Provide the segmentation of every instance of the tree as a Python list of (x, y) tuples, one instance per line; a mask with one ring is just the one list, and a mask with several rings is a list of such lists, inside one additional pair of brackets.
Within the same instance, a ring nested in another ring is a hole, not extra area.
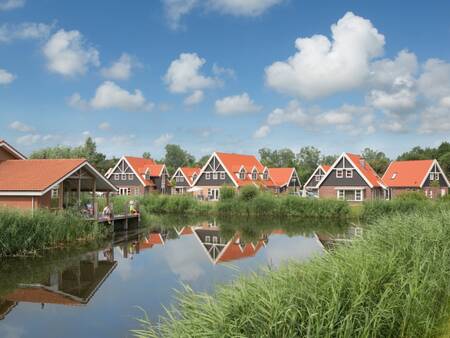
[(296, 158), (294, 153), (291, 149), (285, 148), (278, 150), (272, 150), (268, 148), (263, 148), (258, 151), (260, 156), (260, 161), (264, 166), (271, 167), (294, 167), (297, 165)]
[(144, 152), (142, 156), (143, 158), (147, 159), (151, 159), (151, 155), (150, 152)]
[(173, 173), (178, 167), (187, 166), (193, 166), (195, 163), (195, 157), (190, 154), (186, 151), (182, 149), (179, 145), (172, 144), (168, 144), (165, 148), (166, 152), (164, 159), (166, 165), (169, 172)]
[(321, 164), (324, 165), (332, 165), (336, 160), (339, 156), (340, 155), (324, 155), (323, 157), (322, 155)]
[(385, 154), (385, 153), (368, 148), (365, 148), (362, 152), (362, 156), (379, 175), (383, 175), (387, 168), (390, 162), (390, 160)]
[(203, 156), (198, 160), (197, 161), (195, 164), (195, 166), (199, 167), (203, 167), (207, 162), (210, 157), (210, 155), (205, 155)]

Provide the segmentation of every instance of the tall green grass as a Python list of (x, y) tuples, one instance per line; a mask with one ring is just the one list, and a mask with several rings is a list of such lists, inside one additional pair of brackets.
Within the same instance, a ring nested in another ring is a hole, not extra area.
[(364, 238), (355, 241), (352, 245), (341, 247), (331, 254), (318, 257), (305, 264), (290, 262), (278, 270), (242, 278), (231, 285), (219, 287), (215, 294), (195, 293), (188, 288), (178, 295), (178, 302), (158, 324), (152, 324), (145, 317), (140, 321), (142, 326), (133, 332), (136, 337), (373, 337), (434, 337), (440, 334), (439, 330), (447, 319), (450, 297), (450, 210), (438, 210), (434, 212), (422, 212), (384, 217), (373, 223), (365, 233)]
[(105, 238), (107, 235), (107, 229), (102, 225), (92, 221), (85, 220), (75, 213), (70, 211), (52, 212), (45, 210), (37, 210), (33, 213), (26, 211), (21, 211), (10, 209), (0, 209), (0, 257), (5, 256), (28, 254), (35, 253), (40, 250), (56, 247), (60, 245), (74, 242), (82, 240), (84, 241)]

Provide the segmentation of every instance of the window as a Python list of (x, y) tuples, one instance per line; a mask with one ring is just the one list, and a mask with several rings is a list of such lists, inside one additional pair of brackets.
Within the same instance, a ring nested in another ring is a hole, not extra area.
[(430, 173), (429, 178), (430, 180), (434, 180), (434, 173)]
[(114, 180), (118, 181), (120, 179), (120, 175), (118, 174), (114, 174)]
[(212, 239), (213, 243), (216, 244), (218, 243), (218, 237), (217, 236), (213, 236)]
[(127, 179), (127, 175), (125, 174), (121, 174), (121, 180), (126, 180)]
[(356, 190), (355, 193), (355, 201), (362, 201), (363, 199), (363, 197), (362, 190)]
[(337, 199), (344, 200), (345, 198), (345, 190), (337, 190)]
[(205, 175), (205, 179), (208, 180), (210, 180), (211, 176), (210, 178), (210, 174), (208, 171)]
[(128, 175), (128, 180), (133, 180), (133, 174), (131, 173), (129, 174)]
[(179, 182), (184, 182), (184, 181), (183, 177), (179, 176), (176, 177), (176, 182), (181, 183)]
[(215, 172), (213, 174), (213, 179), (216, 180), (218, 179), (218, 174), (219, 173)]
[(263, 178), (264, 180), (268, 180), (268, 170), (265, 170), (263, 174)]
[(212, 195), (212, 191), (209, 187), (208, 189), (208, 196), (211, 196)]
[(256, 170), (255, 169), (252, 173), (252, 180), (257, 180), (257, 174), (258, 174)]
[(346, 170), (346, 178), (352, 178), (353, 176), (353, 170)]
[(315, 181), (318, 182), (321, 180), (321, 175), (315, 175)]
[(57, 189), (52, 189), (51, 192), (51, 198), (58, 198), (58, 189), (56, 188)]
[(337, 169), (336, 172), (336, 177), (339, 178), (343, 178), (343, 170), (341, 169)]
[(134, 195), (137, 195), (135, 196), (140, 195), (140, 189), (136, 187), (134, 190)]
[(209, 235), (208, 235), (206, 236), (205, 237), (205, 243), (210, 243), (211, 241), (211, 239)]
[(197, 175), (195, 172), (192, 176), (192, 181), (196, 181), (195, 180), (197, 176)]
[(245, 178), (245, 169), (242, 169), (239, 173), (239, 178), (242, 180), (246, 179)]
[(221, 172), (220, 174), (220, 178), (221, 180), (225, 180), (225, 172)]

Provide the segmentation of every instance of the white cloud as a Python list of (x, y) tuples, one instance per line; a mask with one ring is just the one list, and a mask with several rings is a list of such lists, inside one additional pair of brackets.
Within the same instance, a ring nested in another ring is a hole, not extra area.
[(419, 130), (419, 132), (426, 133), (441, 132), (446, 133), (450, 132), (450, 109), (446, 107), (438, 106), (430, 106), (423, 111), (421, 115), (421, 120)]
[(201, 90), (196, 90), (189, 96), (185, 98), (184, 103), (186, 105), (190, 106), (195, 105), (203, 101), (204, 97), (204, 92)]
[(101, 130), (102, 130), (106, 131), (111, 129), (111, 127), (110, 123), (106, 122), (103, 122), (99, 124), (98, 128)]
[(376, 88), (385, 89), (391, 88), (394, 84), (398, 85), (402, 83), (410, 83), (417, 72), (418, 68), (418, 63), (416, 55), (406, 50), (400, 51), (395, 59), (384, 59), (376, 61), (371, 64), (370, 77), (369, 81), (370, 85)]
[(395, 120), (391, 121), (387, 121), (383, 123), (382, 122), (381, 128), (384, 130), (394, 133), (400, 133), (405, 132), (408, 130), (407, 125)]
[(25, 6), (26, 1), (24, 0), (0, 0), (0, 11), (4, 11), (16, 9)]
[(230, 68), (225, 68), (218, 65), (219, 64), (214, 63), (212, 69), (214, 75), (219, 76), (225, 75), (231, 78), (235, 78), (236, 77), (234, 69)]
[(224, 14), (236, 16), (240, 16), (255, 17), (260, 15), (267, 11), (270, 8), (284, 1), (284, 0), (216, 0), (163, 0), (166, 14), (170, 28), (174, 29), (178, 29), (182, 26), (180, 22), (182, 17), (188, 14), (197, 7), (202, 8), (208, 11), (214, 11)]
[(155, 107), (153, 103), (146, 100), (141, 91), (136, 89), (133, 93), (127, 91), (111, 81), (106, 81), (98, 87), (94, 97), (89, 102), (82, 99), (80, 94), (76, 93), (71, 96), (68, 101), (69, 105), (81, 109), (85, 109), (89, 108), (97, 110), (106, 109), (116, 109), (133, 112), (136, 111), (151, 111)]
[(266, 122), (270, 125), (277, 125), (285, 123), (289, 123), (291, 122), (301, 126), (305, 125), (309, 121), (308, 116), (304, 110), (299, 105), (298, 101), (294, 100), (290, 102), (286, 108), (277, 108), (272, 111), (269, 115)]
[(10, 42), (14, 40), (42, 39), (47, 39), (54, 25), (43, 24), (45, 23), (39, 23), (27, 22), (16, 25), (7, 24), (3, 24), (0, 28), (0, 42)]
[(324, 35), (315, 35), (309, 38), (298, 38), (295, 43), (298, 52), (284, 62), (276, 62), (266, 68), (266, 81), (268, 85), (277, 91), (295, 96), (312, 99), (356, 88), (363, 84), (369, 76), (371, 59), (381, 55), (385, 43), (384, 36), (380, 34), (370, 21), (348, 12), (337, 23), (331, 26), (332, 36), (332, 42)]
[(263, 138), (267, 136), (270, 132), (270, 127), (268, 125), (264, 125), (262, 126), (254, 132), (253, 137), (256, 138)]
[(261, 15), (271, 7), (280, 3), (285, 0), (248, 0), (244, 1), (240, 0), (209, 0), (206, 5), (210, 8), (226, 14), (230, 14), (236, 16), (248, 16), (253, 17)]
[(396, 92), (391, 93), (384, 91), (378, 90), (374, 90), (369, 93), (368, 100), (369, 104), (377, 108), (382, 109), (391, 113), (396, 113), (404, 111), (411, 111), (416, 105), (416, 92), (407, 88), (403, 88)]
[(96, 66), (100, 66), (99, 57), (99, 52), (93, 47), (87, 45), (83, 38), (82, 34), (77, 30), (67, 31), (62, 29), (52, 35), (43, 48), (43, 52), (47, 60), (47, 66), (50, 71), (66, 76), (73, 76), (83, 74), (85, 73), (90, 65)]
[(132, 73), (132, 69), (138, 65), (129, 54), (123, 53), (120, 58), (116, 61), (108, 68), (103, 68), (101, 71), (102, 76), (106, 78), (117, 80), (125, 80), (129, 79)]
[(423, 68), (423, 72), (420, 76), (418, 80), (418, 86), (420, 91), (428, 98), (432, 100), (440, 99), (443, 97), (450, 95), (450, 63), (446, 63), (445, 61), (437, 59), (430, 59), (425, 62)]
[(49, 134), (45, 135), (37, 134), (27, 134), (17, 138), (17, 143), (24, 146), (29, 146), (38, 143), (46, 142), (51, 141), (57, 138), (57, 136)]
[(26, 124), (19, 121), (13, 121), (9, 126), (9, 128), (20, 132), (30, 132), (34, 130), (34, 128)]
[(154, 140), (154, 144), (158, 146), (163, 146), (167, 145), (173, 138), (173, 135), (169, 133), (164, 133), (166, 134), (162, 134), (161, 136)]
[(245, 91), (242, 95), (238, 95), (226, 97), (215, 102), (215, 109), (218, 114), (223, 115), (235, 115), (256, 112), (261, 111), (262, 107), (255, 104), (255, 103), (249, 96)]
[(1, 69), (0, 67), (0, 85), (4, 85), (8, 84), (12, 82), (16, 79), (16, 76), (13, 74), (4, 69)]
[(184, 93), (212, 87), (218, 84), (218, 80), (214, 78), (205, 76), (200, 73), (202, 66), (206, 63), (205, 59), (201, 58), (195, 53), (181, 53), (179, 58), (173, 61), (172, 62), (168, 69), (164, 79), (169, 88), (172, 93)]

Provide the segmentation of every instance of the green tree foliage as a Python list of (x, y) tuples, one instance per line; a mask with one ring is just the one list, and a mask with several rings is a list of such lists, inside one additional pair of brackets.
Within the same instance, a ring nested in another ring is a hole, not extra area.
[(390, 159), (383, 152), (374, 150), (370, 148), (365, 148), (362, 153), (362, 156), (379, 175), (383, 175), (387, 168), (390, 162)]
[(240, 198), (245, 201), (249, 201), (254, 199), (254, 198), (258, 196), (259, 192), (259, 188), (253, 185), (246, 185), (240, 189)]
[(236, 194), (236, 191), (232, 186), (224, 185), (220, 188), (220, 200), (230, 200), (234, 198)]
[(169, 144), (165, 146), (166, 153), (164, 159), (164, 163), (165, 163), (170, 173), (173, 173), (178, 167), (187, 166), (194, 166), (195, 162), (195, 158), (185, 150), (178, 145), (173, 144)]
[(210, 155), (205, 155), (203, 156), (199, 159), (197, 161), (195, 165), (197, 167), (198, 167), (202, 168), (206, 163), (210, 157)]
[(295, 167), (297, 163), (296, 162), (296, 158), (295, 154), (291, 149), (285, 148), (278, 150), (272, 150), (268, 148), (263, 148), (259, 150), (260, 159), (262, 164), (268, 167)]
[(438, 160), (442, 168), (445, 172), (448, 177), (450, 174), (450, 142), (442, 142), (438, 147), (434, 148), (429, 147), (425, 148), (421, 148), (420, 146), (416, 146), (409, 151), (402, 154), (396, 159), (400, 160), (413, 160), (434, 159)]
[(144, 152), (142, 156), (143, 158), (147, 159), (151, 159), (151, 155), (150, 152)]

